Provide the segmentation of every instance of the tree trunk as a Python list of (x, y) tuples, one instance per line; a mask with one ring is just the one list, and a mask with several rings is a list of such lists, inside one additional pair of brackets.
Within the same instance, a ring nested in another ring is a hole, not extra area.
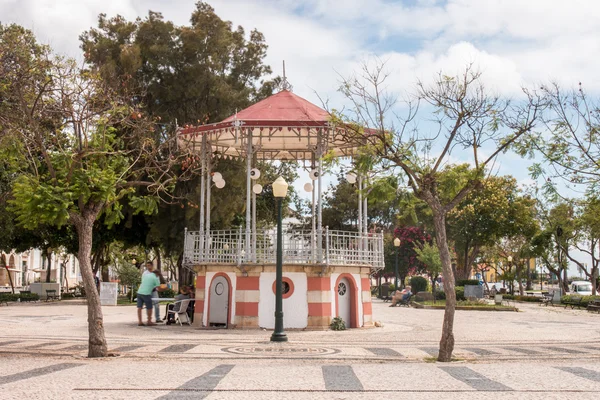
[(47, 267), (47, 269), (45, 281), (46, 283), (50, 283), (51, 279), (51, 261), (52, 253), (51, 249), (46, 249)]
[(160, 250), (161, 249), (157, 248), (155, 249), (157, 256), (157, 264), (156, 269), (159, 271), (161, 271), (162, 266), (162, 262)]
[(108, 353), (104, 330), (102, 310), (99, 297), (94, 278), (91, 261), (91, 255), (93, 231), (93, 226), (96, 214), (92, 213), (84, 213), (73, 218), (74, 214), (71, 216), (78, 234), (79, 243), (78, 256), (81, 272), (86, 293), (88, 308), (88, 322), (89, 342), (88, 357), (92, 358), (101, 357), (106, 357)]
[(443, 284), (446, 297), (446, 303), (439, 350), (438, 361), (443, 362), (450, 362), (452, 358), (452, 354), (454, 346), (454, 342), (453, 327), (456, 303), (455, 280), (452, 267), (451, 258), (446, 235), (446, 229), (445, 216), (441, 208), (442, 206), (430, 204), (433, 214), (433, 220), (435, 228), (436, 242), (440, 253), (440, 257), (442, 265), (442, 275), (444, 280)]
[(14, 285), (11, 274), (7, 265), (5, 263), (4, 267), (6, 270), (9, 281), (11, 286), (12, 294), (15, 294), (15, 290)]
[(591, 278), (592, 284), (592, 295), (597, 295), (597, 290), (598, 272), (598, 268), (597, 266), (593, 266), (592, 269), (592, 280)]

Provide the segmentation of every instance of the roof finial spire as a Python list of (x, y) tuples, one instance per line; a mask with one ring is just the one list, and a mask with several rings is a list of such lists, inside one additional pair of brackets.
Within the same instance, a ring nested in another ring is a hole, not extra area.
[(280, 91), (286, 90), (288, 91), (292, 91), (293, 87), (292, 86), (287, 80), (285, 68), (285, 60), (283, 60), (283, 74), (282, 79), (279, 85)]

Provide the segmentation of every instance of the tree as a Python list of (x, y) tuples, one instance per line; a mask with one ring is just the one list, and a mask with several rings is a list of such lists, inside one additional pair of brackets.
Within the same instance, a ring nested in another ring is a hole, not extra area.
[[(456, 301), (454, 289), (454, 277), (447, 239), (446, 224), (447, 215), (474, 189), (480, 187), (488, 166), (517, 140), (529, 133), (532, 129), (541, 105), (532, 93), (524, 90), (524, 100), (512, 103), (488, 94), (481, 81), (481, 75), (470, 66), (459, 76), (448, 76), (440, 73), (431, 86), (420, 81), (417, 85), (418, 96), (405, 104), (406, 116), (396, 124), (390, 123), (387, 118), (394, 110), (397, 101), (385, 89), (386, 72), (384, 64), (379, 63), (374, 67), (364, 66), (360, 76), (343, 79), (340, 91), (353, 103), (353, 114), (340, 117), (334, 121), (347, 129), (348, 139), (365, 146), (365, 150), (380, 158), (387, 167), (401, 169), (414, 194), (431, 208), (435, 230), (436, 243), (440, 251), (444, 281), (444, 288), (447, 296), (438, 361), (451, 361), (454, 344), (453, 326)], [(440, 173), (452, 150), (463, 148), (472, 158), (473, 172), (448, 183), (448, 190), (440, 190)], [(426, 128), (418, 125), (417, 117), (422, 109), (429, 113), (428, 119), (434, 119), (436, 127), (429, 134)], [(488, 147), (484, 157), (479, 150), (484, 146)]]
[(122, 91), (117, 92), (94, 72), (79, 69), (74, 62), (53, 56), (49, 47), (38, 44), (31, 32), (15, 25), (0, 28), (0, 71), (0, 97), (4, 99), (0, 106), (0, 132), (17, 140), (21, 156), (27, 160), (27, 169), (22, 171), (12, 186), (12, 207), (20, 224), (32, 230), (40, 224), (61, 226), (69, 224), (73, 226), (78, 236), (78, 257), (88, 302), (89, 357), (102, 357), (107, 355), (102, 313), (94, 281), (91, 262), (92, 241), (95, 223), (101, 215), (105, 216), (104, 222), (110, 224), (123, 218), (121, 201), (125, 201), (138, 212), (155, 213), (158, 201), (166, 197), (177, 181), (194, 172), (192, 168), (181, 172), (182, 158), (190, 156), (175, 153), (175, 133), (155, 129), (155, 123), (146, 116), (143, 104), (133, 101), (140, 96)]
[[(519, 188), (515, 179), (509, 176), (503, 177), (490, 176), (483, 180), (479, 189), (468, 194), (448, 215), (447, 222), (448, 236), (455, 244), (457, 258), (456, 279), (468, 279), (475, 261), (478, 257), (482, 247), (492, 245), (504, 237), (510, 237), (527, 228), (526, 224), (531, 225), (535, 216), (534, 202), (529, 196), (524, 196)], [(469, 166), (463, 165), (457, 167), (459, 173), (468, 173)]]
[[(270, 67), (264, 64), (267, 46), (261, 33), (253, 29), (248, 35), (242, 27), (234, 28), (231, 22), (222, 20), (206, 2), (198, 2), (191, 16), (189, 25), (179, 26), (163, 18), (162, 14), (150, 11), (146, 18), (128, 22), (123, 16), (108, 17), (104, 14), (99, 15), (97, 27), (84, 32), (80, 38), (86, 62), (119, 92), (141, 89), (141, 101), (145, 104), (148, 116), (161, 120), (155, 129), (168, 130), (177, 125), (196, 124), (217, 122), (256, 101), (272, 94), (277, 78), (272, 81), (265, 81), (264, 76), (271, 73)], [(193, 278), (181, 264), (184, 228), (195, 229), (188, 221), (199, 221), (199, 176), (189, 181), (176, 183), (175, 192), (180, 201), (169, 204), (161, 204), (157, 214), (138, 222), (137, 244), (152, 247), (169, 260), (177, 260), (180, 280)], [(245, 203), (244, 193), (245, 181), (245, 162), (238, 160), (213, 160), (213, 170), (225, 171), (226, 188), (214, 192), (211, 204), (211, 225), (217, 229), (243, 224)], [(267, 192), (257, 198), (258, 219), (272, 221), (272, 197)], [(278, 171), (265, 165), (261, 179), (272, 175), (264, 170)], [(280, 169), (283, 174), (292, 170), (283, 164)], [(137, 222), (127, 218), (126, 223)]]
[(436, 297), (435, 294), (435, 283), (439, 275), (442, 271), (442, 267), (439, 252), (435, 244), (431, 244), (426, 242), (420, 247), (415, 248), (416, 255), (418, 260), (424, 265), (427, 272), (431, 280), (432, 286), (432, 291), (434, 302)]

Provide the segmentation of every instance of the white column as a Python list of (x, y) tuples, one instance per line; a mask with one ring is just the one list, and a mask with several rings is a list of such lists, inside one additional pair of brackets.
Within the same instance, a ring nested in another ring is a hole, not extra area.
[(206, 153), (206, 136), (203, 134), (200, 154), (201, 160), (201, 174), (200, 200), (199, 217), (200, 219), (199, 224), (200, 246), (200, 253), (201, 255), (200, 260), (202, 261), (204, 257), (204, 221), (205, 191), (205, 187), (206, 183), (205, 181), (206, 159), (205, 155)]
[(317, 180), (318, 184), (318, 199), (317, 222), (317, 246), (318, 262), (321, 263), (323, 262), (323, 254), (322, 237), (323, 233), (322, 228), (322, 156), (323, 152), (322, 135), (322, 129), (318, 130), (317, 144), (318, 166), (318, 176)]
[(211, 170), (211, 147), (208, 143), (205, 155), (206, 159), (206, 208), (205, 221), (206, 219), (205, 228), (205, 239), (206, 243), (205, 248), (206, 248), (206, 252), (208, 255), (210, 243), (210, 228), (211, 206), (211, 189), (212, 185)]
[[(316, 188), (313, 181), (312, 190), (312, 213), (311, 217), (312, 219), (311, 242), (311, 260), (314, 264), (316, 260), (316, 249), (317, 245), (316, 230)], [(314, 165), (314, 156), (312, 165)]]
[(357, 243), (358, 247), (359, 255), (362, 249), (362, 238), (363, 230), (362, 223), (363, 225), (362, 208), (363, 204), (362, 199), (362, 176), (358, 175), (357, 179), (358, 181), (358, 234), (359, 232), (358, 238), (359, 236), (358, 245)]
[(252, 193), (252, 255), (251, 260), (256, 263), (257, 259), (256, 248), (257, 248), (256, 221), (256, 195), (253, 190)]
[(247, 184), (246, 213), (245, 250), (246, 256), (246, 260), (251, 260), (251, 228), (252, 224), (251, 205), (251, 195), (252, 193), (251, 186), (250, 172), (252, 168), (252, 129), (248, 127), (247, 132), (247, 137), (246, 164)]

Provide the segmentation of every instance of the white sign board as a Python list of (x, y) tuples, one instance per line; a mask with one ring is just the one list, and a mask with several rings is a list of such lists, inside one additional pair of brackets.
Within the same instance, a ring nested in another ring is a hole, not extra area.
[(100, 297), (101, 305), (117, 305), (118, 283), (114, 282), (100, 282)]

